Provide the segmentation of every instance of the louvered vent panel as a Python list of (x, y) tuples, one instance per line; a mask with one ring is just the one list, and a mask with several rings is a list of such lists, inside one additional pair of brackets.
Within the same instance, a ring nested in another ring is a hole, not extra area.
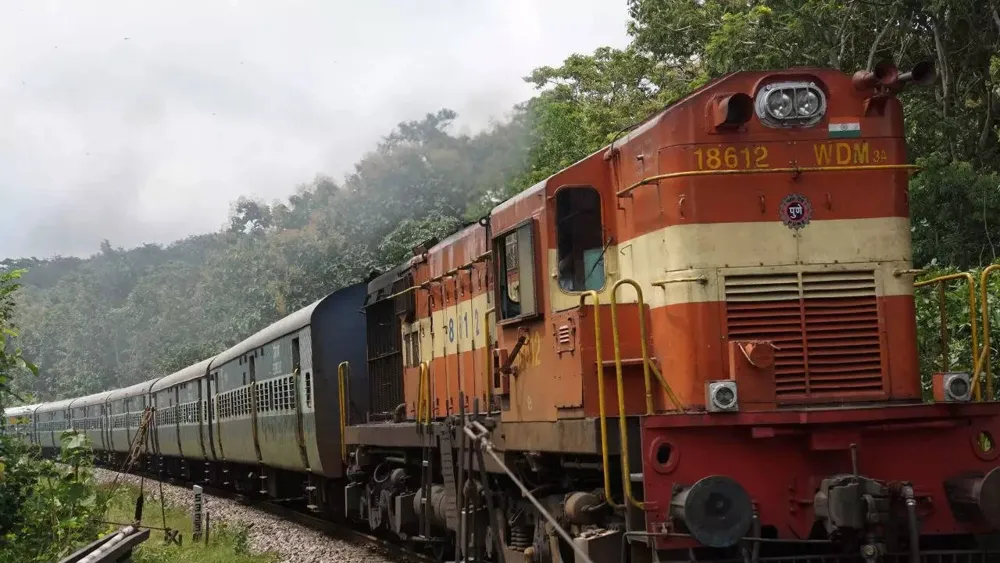
[(778, 398), (833, 396), (845, 392), (881, 391), (883, 386), (874, 271), (860, 272), (838, 272), (774, 274), (727, 277), (725, 282), (728, 335), (731, 340), (770, 340), (777, 346), (775, 372)]

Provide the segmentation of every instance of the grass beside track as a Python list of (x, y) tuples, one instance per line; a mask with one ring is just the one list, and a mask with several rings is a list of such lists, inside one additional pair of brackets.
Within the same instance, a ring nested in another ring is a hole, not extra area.
[[(183, 545), (164, 544), (164, 531), (157, 529), (151, 530), (149, 539), (138, 547), (133, 556), (133, 563), (278, 563), (279, 555), (270, 553), (255, 555), (250, 554), (248, 528), (211, 520), (209, 542), (206, 546), (203, 539), (195, 544), (191, 540), (192, 527), (191, 514), (182, 508), (168, 506), (166, 508), (166, 527), (180, 531)], [(128, 523), (132, 521), (139, 489), (129, 484), (121, 484), (109, 504), (106, 522)], [(159, 528), (164, 527), (160, 501), (151, 499), (148, 493), (144, 501), (142, 524)]]

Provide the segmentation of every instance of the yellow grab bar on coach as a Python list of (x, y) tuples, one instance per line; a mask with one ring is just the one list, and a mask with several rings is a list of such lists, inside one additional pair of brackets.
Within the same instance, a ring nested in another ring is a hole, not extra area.
[(347, 460), (346, 430), (347, 420), (346, 405), (350, 403), (346, 399), (346, 394), (348, 387), (348, 380), (350, 368), (349, 362), (345, 361), (338, 364), (338, 379), (339, 413), (340, 439), (342, 461), (346, 464)]

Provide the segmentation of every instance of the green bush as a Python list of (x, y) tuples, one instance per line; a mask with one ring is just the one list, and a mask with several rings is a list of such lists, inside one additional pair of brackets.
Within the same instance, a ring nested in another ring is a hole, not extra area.
[(65, 556), (97, 538), (108, 527), (101, 523), (106, 509), (106, 499), (98, 493), (92, 474), (93, 452), (85, 435), (67, 430), (61, 436), (61, 452), (58, 461), (40, 458), (38, 447), (30, 447), (9, 436), (0, 436), (0, 546), (0, 563), (48, 563)]

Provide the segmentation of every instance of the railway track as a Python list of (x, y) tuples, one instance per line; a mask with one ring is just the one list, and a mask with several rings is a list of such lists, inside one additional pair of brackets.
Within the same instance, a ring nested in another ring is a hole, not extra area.
[[(342, 523), (329, 520), (306, 511), (306, 509), (279, 502), (259, 499), (243, 493), (227, 489), (202, 485), (204, 495), (231, 502), (241, 506), (262, 511), (282, 521), (294, 523), (332, 539), (338, 540), (356, 547), (359, 551), (366, 550), (372, 554), (395, 562), (406, 563), (435, 563), (439, 561), (425, 554), (415, 552), (400, 544), (392, 541), (388, 538), (377, 536)], [(160, 483), (189, 491), (194, 483), (169, 478), (160, 479), (157, 475), (143, 472), (123, 473), (112, 469), (102, 468), (111, 473), (146, 479), (147, 491), (150, 484)], [(215, 522), (215, 515), (211, 521)]]
[(249, 497), (238, 493), (230, 493), (224, 497), (226, 491), (212, 488), (204, 488), (205, 492), (214, 496), (221, 496), (242, 504), (263, 510), (281, 519), (296, 522), (311, 529), (348, 542), (367, 547), (377, 549), (394, 560), (409, 563), (437, 563), (437, 560), (426, 555), (414, 552), (388, 539), (373, 535), (343, 524), (333, 522), (285, 505), (270, 501), (255, 501)]

